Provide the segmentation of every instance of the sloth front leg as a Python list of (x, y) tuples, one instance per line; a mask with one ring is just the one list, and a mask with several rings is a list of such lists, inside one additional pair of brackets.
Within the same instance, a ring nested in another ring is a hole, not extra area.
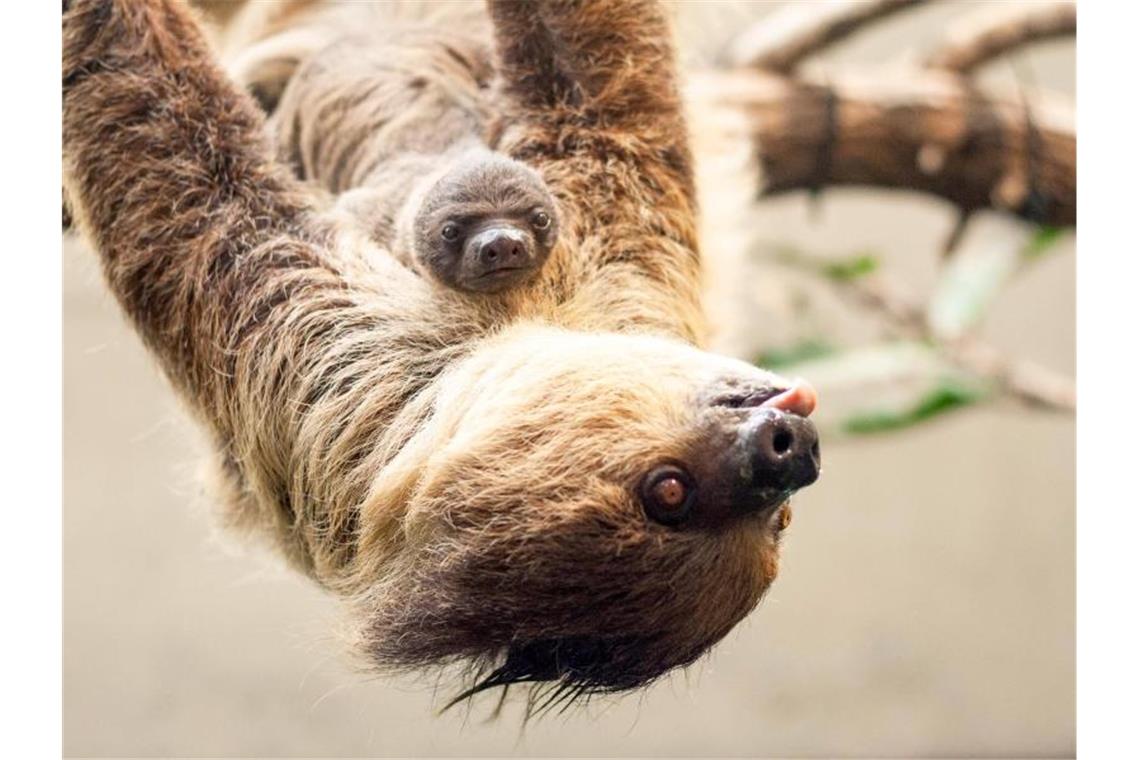
[(252, 101), (232, 86), (214, 61), (188, 9), (173, 0), (74, 0), (63, 15), (63, 143), (66, 195), (80, 225), (100, 255), (109, 286), (169, 377), (213, 435), (236, 490), (247, 496), (241, 521), (266, 526), (289, 556), (327, 582), (352, 552), (356, 513), (379, 467), (397, 446), (385, 438), (394, 419), (480, 325), (463, 310), (463, 299), (432, 298), (426, 286), (389, 257), (380, 255), (375, 273), (365, 273), (308, 207), (290, 174), (270, 160), (261, 117)]
[[(315, 231), (306, 221), (307, 209), (289, 177), (268, 160), (259, 117), (249, 100), (232, 89), (212, 60), (193, 19), (182, 5), (164, 0), (74, 0), (63, 16), (63, 144), (66, 194), (76, 217), (102, 257), (107, 278), (118, 299), (170, 373), (204, 402), (216, 382), (208, 376), (216, 367), (215, 343), (234, 328), (233, 319), (243, 312), (240, 301), (259, 296), (258, 282), (266, 270), (309, 269), (315, 277), (322, 269)], [(284, 257), (272, 242), (291, 243), (292, 255)]]
[(488, 8), (494, 24), (496, 47), (504, 90), (518, 109), (537, 119), (543, 114), (555, 118), (572, 116), (577, 120), (641, 132), (646, 119), (670, 119), (681, 111), (673, 73), (673, 50), (665, 11), (657, 0), (538, 0), (529, 3), (516, 0), (488, 0)]
[(674, 50), (664, 8), (654, 0), (488, 0), (498, 56), (500, 121), (492, 135), (496, 148), (539, 169), (564, 211), (565, 247), (555, 252), (552, 272), (564, 277), (551, 288), (560, 291), (575, 324), (588, 329), (654, 331), (699, 343), (705, 332), (699, 301), (699, 264), (692, 160), (678, 91)]

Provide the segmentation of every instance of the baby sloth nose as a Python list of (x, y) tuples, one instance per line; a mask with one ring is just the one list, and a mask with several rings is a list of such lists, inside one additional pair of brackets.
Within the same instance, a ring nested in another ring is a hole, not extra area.
[(760, 412), (760, 418), (748, 434), (751, 457), (753, 487), (789, 493), (811, 484), (818, 478), (820, 469), (820, 451), (817, 431), (813, 423), (805, 417), (775, 409), (765, 409)]
[(479, 264), (485, 273), (520, 268), (526, 266), (528, 262), (528, 258), (525, 243), (514, 235), (504, 231), (491, 233), (482, 243), (478, 252)]

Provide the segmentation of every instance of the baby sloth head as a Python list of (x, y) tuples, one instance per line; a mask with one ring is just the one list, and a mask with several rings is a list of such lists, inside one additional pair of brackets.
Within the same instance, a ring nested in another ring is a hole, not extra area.
[(367, 609), (367, 647), (378, 661), (415, 665), (460, 659), (485, 665), (481, 680), (464, 694), (515, 683), (548, 682), (565, 695), (633, 689), (696, 660), (753, 609), (778, 572), (779, 536), (789, 521), (789, 495), (817, 479), (820, 463), (817, 432), (808, 418), (816, 402), (810, 386), (788, 381), (747, 364), (653, 337), (565, 333), (558, 330), (516, 327), (509, 338), (478, 351), (449, 381), (429, 430), (410, 447), (427, 453), (416, 461), (399, 534), (400, 559), (376, 588)]
[(430, 187), (415, 214), (412, 246), (415, 263), (427, 274), (447, 286), (465, 291), (487, 293), (500, 292), (532, 279), (544, 264), (557, 238), (557, 217), (553, 198), (538, 173), (519, 162), (486, 150), (475, 150), (467, 153)]

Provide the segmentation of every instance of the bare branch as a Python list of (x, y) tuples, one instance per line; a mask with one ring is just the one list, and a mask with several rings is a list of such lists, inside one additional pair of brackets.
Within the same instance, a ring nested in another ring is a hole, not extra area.
[(761, 195), (833, 186), (858, 185), (924, 192), (942, 197), (966, 212), (989, 207), (1039, 223), (1068, 227), (1076, 222), (1076, 141), (1071, 108), (1038, 97), (1029, 119), (1026, 104), (1013, 99), (994, 99), (982, 94), (957, 77), (934, 72), (903, 76), (848, 77), (834, 83), (789, 79), (757, 71), (739, 70), (728, 72), (705, 72), (690, 79), (689, 99), (697, 107), (736, 108), (747, 123), (762, 173)]
[[(864, 276), (849, 278), (827, 278), (830, 284), (856, 307), (879, 317), (895, 335), (928, 342), (938, 354), (968, 373), (993, 385), (997, 391), (1035, 408), (1059, 412), (1073, 412), (1076, 406), (1075, 382), (1068, 377), (1029, 361), (1010, 356), (973, 335), (966, 335), (952, 341), (941, 340), (929, 327), (926, 305), (901, 283), (878, 272)], [(779, 261), (806, 271), (820, 272), (819, 261), (796, 249), (782, 246), (776, 256)]]
[(972, 211), (963, 209), (959, 209), (959, 213), (951, 230), (942, 244), (941, 257), (944, 261), (952, 256), (960, 244), (969, 225), (972, 215)]
[(968, 338), (956, 345), (950, 346), (947, 355), (960, 366), (980, 376), (985, 377), (996, 383), (1000, 389), (1010, 396), (1027, 405), (1051, 411), (1072, 412), (1076, 410), (1076, 389), (1073, 380), (1032, 362), (1011, 358), (995, 348), (976, 339)]
[(963, 28), (958, 34), (953, 34), (946, 45), (929, 56), (924, 63), (926, 67), (967, 75), (979, 67), (1026, 44), (1075, 35), (1077, 23), (1076, 6), (1071, 1), (1036, 7), (1013, 16), (1006, 13), (996, 16), (989, 14)]
[(727, 57), (731, 65), (754, 67), (777, 73), (789, 73), (804, 59), (845, 38), (865, 26), (902, 10), (919, 5), (924, 0), (833, 0), (827, 3), (790, 3), (763, 18), (731, 42)]
[[(1073, 412), (1076, 405), (1075, 385), (1071, 379), (1032, 362), (1011, 357), (973, 336), (967, 336), (951, 343), (936, 342), (937, 349), (951, 361), (972, 374), (994, 383), (1000, 391), (1028, 405), (1054, 411)], [(864, 307), (878, 312), (903, 334), (912, 337), (931, 339), (923, 305), (899, 286), (878, 275), (836, 283), (846, 285), (850, 295)]]

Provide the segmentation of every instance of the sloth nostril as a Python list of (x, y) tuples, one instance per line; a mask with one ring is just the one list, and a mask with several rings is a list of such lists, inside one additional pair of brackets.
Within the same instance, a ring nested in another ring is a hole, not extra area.
[(792, 413), (769, 409), (761, 409), (741, 427), (748, 466), (739, 470), (746, 481), (745, 487), (754, 510), (759, 503), (770, 507), (786, 498), (790, 493), (815, 481), (819, 475), (820, 463), (818, 436), (814, 425), (806, 418)]
[(781, 429), (775, 432), (773, 439), (773, 448), (776, 454), (781, 456), (787, 453), (791, 448), (794, 441), (794, 438), (791, 432), (785, 429)]
[(525, 245), (504, 235), (500, 235), (482, 244), (479, 250), (478, 261), (481, 266), (491, 271), (521, 267), (525, 265), (527, 260), (527, 249)]

